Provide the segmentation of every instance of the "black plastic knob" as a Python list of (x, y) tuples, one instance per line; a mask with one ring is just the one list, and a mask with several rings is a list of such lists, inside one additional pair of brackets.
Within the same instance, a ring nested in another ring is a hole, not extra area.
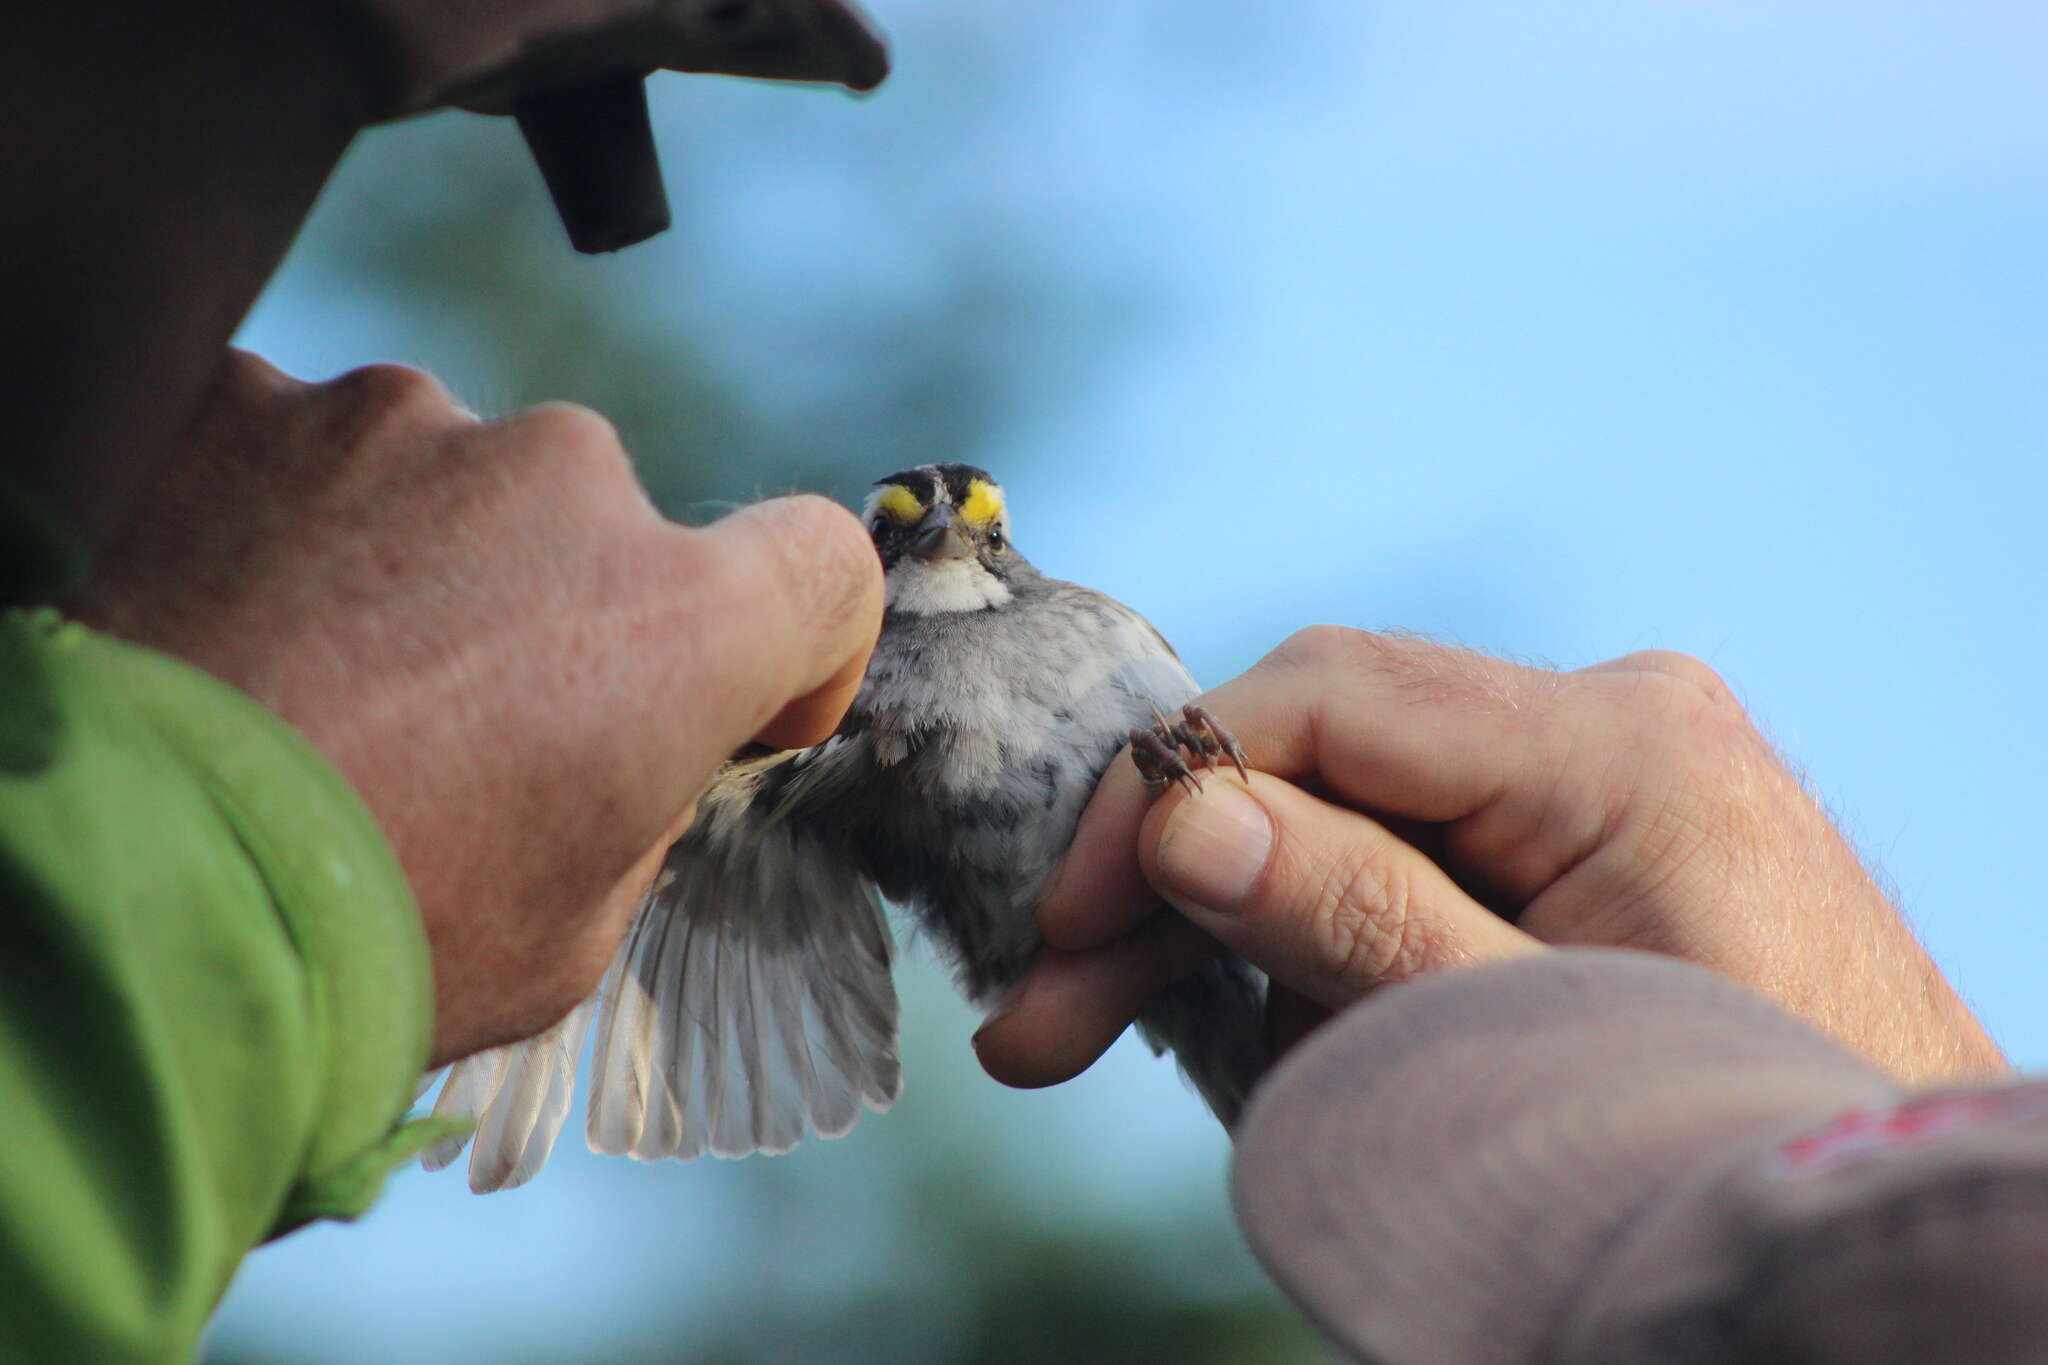
[(591, 254), (609, 252), (643, 241), (669, 228), (672, 220), (649, 118), (643, 75), (623, 72), (525, 94), (515, 99), (513, 111), (575, 250)]

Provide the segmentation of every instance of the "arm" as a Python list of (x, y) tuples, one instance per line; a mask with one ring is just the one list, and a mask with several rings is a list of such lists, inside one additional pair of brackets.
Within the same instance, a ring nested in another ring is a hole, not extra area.
[[(989, 1072), (1014, 1084), (1051, 1084), (1088, 1066), (1150, 994), (1223, 943), (1273, 974), (1272, 1027), (1291, 1050), (1261, 1085), (1237, 1135), (1236, 1193), (1241, 1222), (1273, 1276), (1331, 1336), (1364, 1359), (1406, 1361), (2037, 1361), (2048, 1339), (2035, 1268), (2048, 1224), (2048, 1089), (1983, 1084), (2005, 1061), (1831, 824), (1708, 669), (1679, 655), (1644, 654), (1564, 675), (1410, 640), (1321, 627), (1294, 637), (1249, 673), (1205, 697), (1260, 768), (1243, 786), (1222, 771), (1152, 804), (1128, 764), (1111, 769), (1039, 913), (1049, 948), (975, 1042)], [(1910, 1098), (1905, 1085), (1961, 1081), (1981, 1088)], [(1182, 913), (1155, 917), (1155, 896)]]
[(2048, 1352), (2048, 1308), (2038, 1290), (2039, 1249), (2048, 1233), (2048, 1088), (2036, 1081), (1912, 1095), (1871, 1065), (1723, 977), (1652, 954), (1573, 949), (1422, 979), (1346, 1012), (1277, 1066), (1241, 1130), (1234, 1175), (1237, 1210), (1256, 1252), (1297, 1304), (1349, 1352), (1390, 1365), (1443, 1361), (1554, 1362), (1558, 1365), (1763, 1360), (1851, 1365), (1948, 1359), (2020, 1365)]
[[(829, 732), (857, 680), (879, 616), (879, 575), (858, 525), (822, 503), (786, 500), (700, 534), (668, 527), (644, 504), (610, 429), (590, 414), (557, 408), (482, 427), (414, 373), (375, 369), (317, 389), (296, 385), (224, 345), (353, 134), (367, 120), (426, 107), (475, 78), (480, 99), (622, 62), (873, 83), (880, 50), (828, 0), (763, 42), (758, 5), (738, 33), (706, 34), (696, 8), (668, 6), (606, 38), (619, 5), (547, 0), (515, 5), (111, 1), (97, 6), (30, 5), (0, 45), (0, 261), (10, 315), (0, 353), (9, 437), (0, 444), (0, 604), (57, 601), (87, 578), (87, 545), (103, 553), (72, 609), (108, 634), (17, 611), (0, 619), (0, 1019), (7, 1141), (0, 1143), (0, 1359), (157, 1360), (183, 1357), (242, 1252), (265, 1232), (364, 1208), (390, 1162), (438, 1132), (395, 1129), (421, 1066), (541, 1027), (594, 985), (637, 888), (718, 759), (749, 737), (800, 744)], [(466, 63), (526, 52), (536, 32), (591, 37), (533, 53), (532, 70), (480, 71)]]
[(0, 615), (0, 687), (9, 721), (0, 751), (0, 889), (8, 943), (0, 955), (0, 1079), (7, 1135), (0, 1154), (0, 1359), (159, 1362), (187, 1352), (241, 1254), (257, 1240), (317, 1216), (354, 1216), (372, 1200), (389, 1165), (435, 1134), (397, 1128), (426, 1057), (434, 1019), (426, 946), (405, 881), (361, 803), (298, 735), (248, 701), (194, 670), (39, 612)]
[(266, 1232), (365, 1208), (388, 1164), (448, 1128), (396, 1129), (422, 1067), (545, 1027), (595, 987), (641, 888), (716, 764), (750, 737), (799, 745), (829, 734), (858, 680), (879, 617), (880, 573), (865, 535), (846, 512), (812, 498), (762, 505), (700, 531), (670, 526), (647, 505), (607, 424), (585, 410), (556, 406), (482, 424), (419, 373), (383, 366), (310, 387), (236, 354), (146, 491), (154, 512), (111, 545), (73, 611), (107, 633), (17, 610), (0, 619), (0, 894), (16, 940), (0, 958), (0, 1062), (9, 1119), (0, 1152), (0, 1359), (160, 1360), (184, 1354), (243, 1251)]
[(249, 354), (234, 353), (195, 422), (146, 490), (151, 511), (108, 549), (73, 609), (83, 621), (198, 666), (289, 722), (348, 779), (385, 833), (418, 903), (433, 957), (436, 1064), (546, 1028), (595, 987), (663, 853), (692, 819), (695, 800), (720, 762), (750, 739), (794, 747), (828, 736), (855, 690), (880, 623), (881, 572), (865, 533), (846, 510), (818, 498), (775, 499), (698, 530), (670, 524), (647, 501), (611, 426), (590, 410), (556, 403), (482, 423), (419, 371), (376, 365), (321, 384), (300, 384)]

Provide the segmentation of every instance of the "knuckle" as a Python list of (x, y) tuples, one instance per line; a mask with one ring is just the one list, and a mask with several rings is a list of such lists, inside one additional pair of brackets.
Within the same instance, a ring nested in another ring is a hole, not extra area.
[(633, 467), (614, 425), (600, 413), (577, 403), (550, 401), (524, 409), (503, 420), (501, 429), (516, 447), (587, 476), (634, 479)]
[(1327, 675), (1369, 674), (1425, 703), (1472, 705), (1492, 712), (1514, 712), (1548, 697), (1555, 689), (1556, 674), (1404, 632), (1379, 632), (1320, 624), (1295, 632), (1259, 665)]
[(1731, 772), (1749, 765), (1769, 749), (1730, 689), (1703, 664), (1682, 662), (1687, 656), (1670, 654), (1663, 665), (1640, 668), (1630, 674), (1624, 712), (1638, 737), (1631, 745), (1642, 757), (1645, 773), (1662, 773), (1661, 785), (1676, 782), (1682, 791), (1715, 786)]
[(547, 402), (521, 410), (475, 431), (470, 447), (486, 457), (475, 463), (494, 467), (498, 479), (521, 488), (526, 495), (546, 498), (580, 518), (595, 518), (611, 526), (623, 519), (634, 524), (652, 523), (657, 517), (613, 423), (595, 411), (572, 402)]
[(455, 403), (440, 382), (423, 370), (402, 364), (380, 363), (352, 369), (324, 386), (341, 398), (368, 410), (374, 416), (417, 416), (455, 413)]
[(1668, 741), (1689, 748), (1705, 747), (1723, 748), (1732, 735), (1750, 730), (1747, 714), (1724, 685), (1708, 689), (1692, 679), (1660, 673), (1646, 674), (1645, 685), (1639, 685), (1638, 700), (1643, 723), (1665, 736)]
[(1705, 743), (1724, 748), (1732, 736), (1753, 729), (1745, 709), (1733, 691), (1714, 669), (1692, 656), (1666, 649), (1636, 652), (1583, 670), (1573, 691), (1587, 720), (1611, 731), (1617, 725), (1642, 736), (1647, 748), (1667, 754)]
[(307, 387), (278, 368), (261, 355), (235, 347), (229, 347), (216, 377), (216, 383), (225, 389), (239, 393), (270, 395), (290, 394)]
[(1736, 702), (1733, 691), (1718, 672), (1695, 656), (1672, 650), (1654, 649), (1635, 652), (1615, 661), (1615, 667), (1628, 671), (1658, 675), (1686, 685), (1703, 695), (1706, 700), (1717, 706), (1734, 706)]
[(1377, 655), (1385, 643), (1383, 638), (1358, 629), (1320, 623), (1297, 630), (1267, 655), (1267, 662), (1278, 666), (1307, 669), (1354, 664)]

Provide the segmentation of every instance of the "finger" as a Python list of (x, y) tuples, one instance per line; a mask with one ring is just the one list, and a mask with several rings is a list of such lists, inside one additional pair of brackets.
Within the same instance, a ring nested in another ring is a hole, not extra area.
[[(1543, 775), (1547, 706), (1557, 691), (1557, 675), (1416, 639), (1331, 627), (1301, 630), (1246, 673), (1200, 698), (1238, 737), (1255, 769), (1328, 793), (1334, 799), (1384, 817), (1438, 823), (1467, 817)], [(1077, 827), (1076, 836), (1039, 909), (1039, 926), (1048, 943), (1079, 951), (1115, 939), (1149, 911), (1150, 899), (1136, 854), (1135, 834), (1152, 802), (1132, 764), (1121, 755), (1106, 774)]]
[(854, 696), (879, 633), (883, 593), (880, 566), (869, 538), (853, 515), (828, 500), (809, 496), (777, 499), (746, 507), (707, 528), (682, 533), (699, 539), (714, 565), (715, 602), (710, 602), (699, 647), (724, 663), (722, 695), (740, 711), (742, 729), (735, 742), (751, 737), (783, 748), (815, 743), (831, 735)]
[(1334, 627), (1315, 627), (1296, 633), (1247, 672), (1203, 698), (1242, 741), (1260, 770), (1300, 785), (1313, 781), (1348, 805), (1390, 816), (1440, 823), (1465, 817), (1494, 800), (1524, 765), (1557, 685), (1557, 675), (1419, 639)]
[[(313, 386), (329, 443), (310, 441), (302, 444), (302, 453), (316, 460), (321, 449), (333, 446), (379, 455), (381, 464), (405, 460), (409, 443), (432, 441), (445, 455), (450, 447), (444, 438), (480, 426), (475, 414), (459, 403), (437, 377), (409, 365), (378, 363), (356, 368)], [(611, 425), (597, 414), (574, 404), (544, 403), (511, 416), (501, 425), (602, 430), (604, 443), (623, 457)], [(464, 442), (465, 448), (480, 449), (480, 442)], [(578, 445), (595, 444), (584, 437)]]
[(214, 377), (214, 384), (219, 394), (234, 396), (252, 395), (271, 396), (286, 396), (303, 392), (312, 386), (285, 373), (264, 357), (253, 352), (230, 346), (225, 351)]
[(1365, 816), (1328, 803), (1264, 774), (1254, 774), (1248, 786), (1218, 775), (1199, 792), (1163, 802), (1147, 817), (1139, 837), (1140, 858), (1152, 886), (1194, 924), (1303, 996), (1332, 1009), (1352, 1003), (1372, 988), (1445, 967), (1541, 951), (1539, 943), (1472, 900), (1433, 862)]
[(1042, 949), (1028, 974), (996, 1008), (972, 1039), (978, 1056), (988, 1075), (1007, 1085), (1032, 1089), (1069, 1080), (1092, 1065), (1161, 989), (1192, 972), (1219, 950), (1216, 943), (1177, 915), (1162, 911), (1147, 925), (1111, 945), (1082, 955)]
[[(781, 499), (745, 508), (708, 528), (682, 528), (659, 518), (638, 495), (603, 486), (631, 480), (630, 467), (594, 457), (574, 459), (560, 497), (592, 500), (614, 528), (613, 538), (597, 556), (584, 550), (579, 575), (596, 579), (602, 609), (585, 617), (577, 647), (579, 703), (594, 708), (612, 734), (632, 734), (635, 744), (603, 753), (604, 772), (586, 780), (632, 795), (629, 807), (585, 837), (593, 862), (622, 869), (639, 860), (732, 753), (760, 733), (786, 744), (815, 742), (833, 732), (878, 635), (882, 592), (877, 557), (859, 522), (835, 504), (816, 498)], [(606, 599), (601, 584), (618, 581), (616, 598)], [(569, 460), (568, 442), (558, 442), (558, 460)]]
[(1156, 910), (1157, 897), (1145, 879), (1137, 857), (1137, 833), (1153, 802), (1126, 748), (1112, 761), (1083, 811), (1070, 844), (1037, 909), (1038, 927), (1047, 944), (1066, 951), (1089, 951), (1123, 937)]
[(756, 742), (779, 748), (798, 748), (818, 743), (834, 734), (860, 687), (874, 643), (873, 636), (859, 636), (854, 640), (855, 652), (848, 654), (836, 673), (817, 688), (790, 701), (754, 738)]

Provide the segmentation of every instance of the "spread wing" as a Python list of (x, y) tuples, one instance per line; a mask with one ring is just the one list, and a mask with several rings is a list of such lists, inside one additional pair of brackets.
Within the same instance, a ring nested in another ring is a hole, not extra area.
[[(891, 938), (875, 887), (823, 830), (789, 816), (804, 795), (830, 786), (837, 739), (818, 749), (730, 767), (705, 797), (690, 832), (670, 850), (598, 995), (546, 1034), (465, 1060), (452, 1070), (435, 1113), (474, 1114), (479, 1121), (469, 1183), (480, 1192), (521, 1184), (543, 1164), (564, 1120), (583, 1037), (594, 1029), (587, 1137), (592, 1150), (644, 1159), (788, 1151), (809, 1132), (828, 1138), (850, 1131), (864, 1106), (885, 1111), (900, 1091)], [(431, 1169), (450, 1163), (460, 1141), (430, 1149), (425, 1159)]]
[[(470, 1188), (480, 1193), (515, 1187), (528, 1181), (548, 1159), (569, 1110), (577, 1066), (596, 1001), (595, 997), (578, 1005), (563, 1021), (534, 1038), (480, 1052), (453, 1065), (435, 1105), (434, 1115), (472, 1117), (478, 1121), (469, 1166)], [(438, 1170), (454, 1162), (469, 1139), (453, 1137), (424, 1150), (421, 1159), (426, 1170)]]
[(597, 1024), (589, 1123), (592, 1150), (647, 1159), (788, 1151), (810, 1130), (829, 1138), (849, 1131), (865, 1105), (885, 1111), (901, 1089), (896, 1044), (898, 1008), (890, 973), (892, 948), (883, 907), (873, 884), (817, 832), (778, 815), (770, 793), (742, 788), (711, 799), (691, 833), (673, 849), (631, 932)]

